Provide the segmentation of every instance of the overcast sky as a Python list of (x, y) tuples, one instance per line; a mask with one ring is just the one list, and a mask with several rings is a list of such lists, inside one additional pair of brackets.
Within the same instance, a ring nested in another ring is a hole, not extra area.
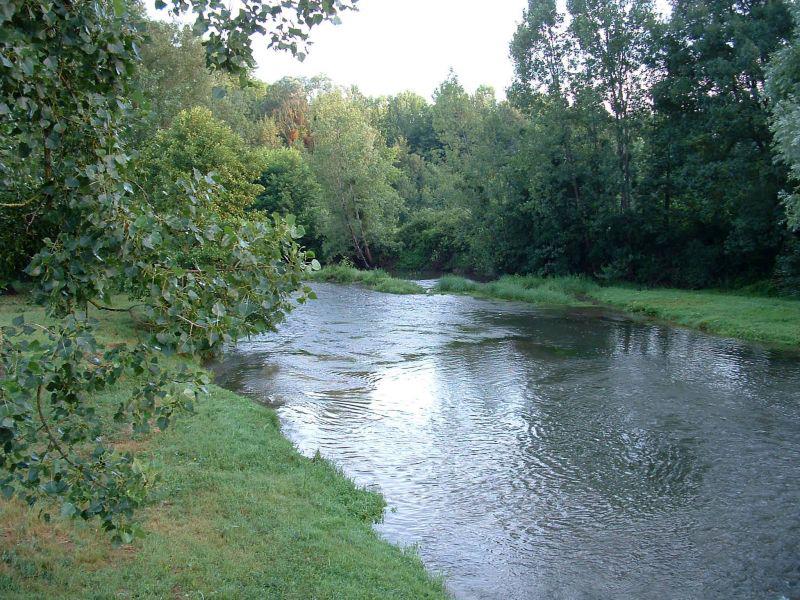
[[(308, 57), (302, 64), (287, 53), (267, 50), (265, 43), (254, 42), (255, 55), (258, 62), (257, 77), (269, 83), (285, 76), (310, 76), (326, 74), (336, 83), (345, 86), (355, 84), (368, 95), (387, 95), (411, 89), (428, 99), (452, 67), (469, 92), (483, 84), (492, 85), (500, 98), (512, 80), (513, 70), (509, 55), (509, 43), (521, 19), (528, 0), (359, 0), (359, 11), (342, 13), (340, 26), (326, 23), (314, 29), (311, 34), (312, 46)], [(165, 18), (164, 13), (153, 9), (151, 1), (146, 1), (150, 14), (158, 18)], [(655, 0), (663, 13), (668, 7), (668, 0)], [(232, 6), (237, 0), (227, 0)]]
[(343, 13), (341, 25), (323, 24), (312, 32), (313, 45), (307, 59), (302, 64), (287, 54), (268, 51), (256, 40), (257, 76), (268, 83), (284, 76), (311, 76), (323, 73), (340, 85), (355, 84), (368, 95), (383, 95), (411, 89), (425, 97), (430, 97), (435, 88), (443, 81), (452, 66), (467, 89), (472, 90), (483, 83), (493, 86), (500, 97), (511, 82), (513, 71), (508, 54), (508, 46), (528, 0), (359, 0), (360, 11)]

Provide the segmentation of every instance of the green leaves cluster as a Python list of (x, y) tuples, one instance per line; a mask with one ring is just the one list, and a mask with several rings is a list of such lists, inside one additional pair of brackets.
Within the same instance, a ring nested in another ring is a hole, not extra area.
[(141, 187), (140, 192), (149, 195), (149, 203), (162, 213), (174, 213), (181, 210), (181, 205), (186, 203), (185, 191), (179, 182), (191, 180), (195, 171), (205, 174), (212, 174), (214, 181), (220, 186), (211, 197), (211, 203), (203, 208), (224, 216), (243, 216), (246, 210), (263, 190), (256, 182), (265, 167), (264, 153), (249, 147), (242, 138), (227, 125), (214, 117), (208, 108), (195, 107), (180, 112), (168, 127), (159, 130), (146, 142), (136, 163), (136, 179)]
[(208, 64), (216, 69), (244, 75), (255, 66), (252, 53), (252, 36), (260, 35), (265, 37), (270, 47), (291, 52), (301, 60), (306, 57), (308, 33), (311, 28), (328, 20), (338, 22), (338, 12), (354, 8), (357, 0), (241, 0), (236, 11), (223, 2), (214, 2), (178, 0), (155, 0), (156, 9), (165, 9), (177, 17), (191, 8), (195, 11), (193, 30), (196, 35), (203, 36)]
[(373, 248), (374, 244), (388, 241), (397, 221), (401, 199), (391, 184), (398, 174), (394, 165), (395, 151), (387, 147), (379, 131), (371, 124), (368, 113), (359, 100), (336, 91), (319, 96), (312, 105), (314, 142), (311, 163), (322, 190), (319, 221), (328, 254), (339, 255), (351, 251), (362, 267), (370, 268), (374, 265)]
[(57, 498), (62, 502), (61, 514), (87, 519), (99, 517), (105, 530), (114, 531), (114, 542), (129, 542), (133, 531), (132, 512), (147, 499), (148, 474), (131, 454), (117, 452), (107, 437), (101, 408), (91, 402), (92, 396), (115, 384), (126, 374), (138, 383), (134, 393), (118, 407), (115, 419), (132, 423), (135, 433), (149, 432), (151, 420), (163, 431), (176, 413), (191, 411), (198, 394), (205, 391), (206, 375), (185, 368), (164, 370), (148, 346), (104, 348), (94, 336), (95, 321), (70, 315), (54, 327), (45, 327), (16, 319), (13, 327), (0, 328), (0, 444), (0, 490), (6, 498), (16, 494), (32, 505), (42, 497)]
[[(124, 274), (129, 283), (127, 289), (131, 298), (141, 300), (145, 306), (143, 311), (155, 333), (158, 346), (163, 351), (207, 356), (220, 352), (223, 346), (246, 336), (272, 329), (292, 307), (293, 302), (304, 302), (314, 294), (301, 283), (305, 271), (319, 267), (297, 242), (305, 233), (293, 218), (255, 214), (246, 217), (207, 218), (214, 213), (212, 203), (216, 186), (198, 173), (192, 187), (187, 183), (190, 198), (198, 200), (199, 188), (206, 187), (205, 199), (198, 205), (189, 204), (189, 216), (161, 219), (156, 212), (140, 218), (134, 226), (136, 261), (127, 267)], [(164, 253), (164, 240), (172, 240), (171, 251)], [(197, 211), (203, 205), (211, 212)]]
[(795, 25), (795, 31), (790, 43), (773, 55), (768, 70), (767, 91), (773, 103), (773, 116), (771, 128), (775, 137), (775, 146), (779, 157), (783, 163), (787, 165), (795, 189), (783, 196), (788, 218), (789, 226), (795, 231), (800, 230), (800, 197), (797, 192), (797, 187), (800, 182), (800, 32), (796, 29), (800, 19), (800, 9), (796, 3), (791, 5), (792, 15)]
[[(36, 295), (60, 321), (48, 327), (20, 322), (0, 333), (0, 488), (6, 497), (16, 494), (33, 504), (39, 498), (60, 498), (65, 516), (100, 517), (105, 528), (116, 532), (116, 541), (130, 541), (132, 512), (145, 500), (147, 478), (130, 455), (117, 455), (110, 446), (92, 394), (128, 377), (137, 383), (136, 391), (119, 407), (116, 417), (142, 432), (155, 425), (163, 430), (178, 413), (188, 411), (205, 384), (203, 374), (162, 367), (161, 356), (171, 353), (210, 355), (241, 336), (268, 330), (291, 308), (293, 293), (301, 303), (311, 294), (300, 282), (304, 271), (319, 266), (296, 243), (304, 231), (293, 220), (242, 214), (261, 188), (234, 185), (248, 174), (236, 170), (222, 175), (223, 190), (202, 163), (176, 165), (179, 180), (139, 181), (130, 167), (135, 157), (126, 149), (127, 132), (135, 117), (131, 83), (140, 65), (141, 20), (126, 2), (75, 2), (71, 0), (10, 0), (0, 5), (0, 129), (5, 135), (0, 150), (0, 208), (22, 210), (29, 225), (42, 222), (51, 233), (26, 270), (36, 283)], [(251, 34), (266, 34), (272, 46), (301, 54), (310, 28), (353, 4), (336, 0), (245, 1), (237, 14), (221, 3), (175, 1), (169, 5), (173, 13), (195, 12), (195, 30), (204, 33), (207, 64), (242, 75), (252, 63)], [(104, 348), (93, 335), (94, 324), (83, 317), (89, 305), (108, 310), (112, 293), (124, 288), (146, 322), (147, 338), (134, 347)]]

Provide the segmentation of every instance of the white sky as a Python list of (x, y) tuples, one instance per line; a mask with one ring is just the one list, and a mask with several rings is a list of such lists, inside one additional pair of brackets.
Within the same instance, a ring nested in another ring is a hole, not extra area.
[(427, 98), (446, 77), (452, 66), (465, 87), (471, 91), (483, 83), (493, 86), (500, 98), (512, 80), (513, 72), (508, 49), (509, 43), (527, 5), (526, 0), (359, 0), (359, 12), (346, 12), (341, 15), (342, 24), (336, 26), (326, 23), (313, 30), (311, 36), (313, 44), (305, 62), (300, 63), (288, 54), (270, 51), (255, 41), (255, 55), (259, 66), (255, 75), (268, 83), (284, 76), (309, 76), (326, 73), (336, 84), (346, 85), (355, 84), (367, 95), (382, 95), (411, 90)]
[[(526, 0), (378, 0), (358, 0), (359, 12), (343, 12), (340, 26), (325, 22), (311, 32), (312, 45), (308, 56), (302, 64), (287, 53), (268, 50), (264, 42), (254, 39), (254, 52), (258, 65), (255, 75), (268, 83), (286, 76), (310, 76), (325, 74), (337, 84), (347, 86), (355, 84), (366, 94), (376, 96), (411, 90), (428, 99), (453, 68), (466, 89), (471, 91), (483, 84), (491, 85), (500, 99), (513, 79), (513, 69), (509, 55), (509, 44), (527, 6)], [(151, 1), (145, 0), (149, 13), (157, 18), (164, 18), (164, 14), (154, 10)], [(662, 13), (668, 9), (668, 0), (655, 0)], [(226, 0), (233, 6), (237, 0)]]

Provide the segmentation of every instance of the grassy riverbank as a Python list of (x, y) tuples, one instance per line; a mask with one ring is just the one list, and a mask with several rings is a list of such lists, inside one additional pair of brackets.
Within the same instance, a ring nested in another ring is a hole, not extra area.
[[(114, 436), (121, 448), (137, 451), (140, 458), (161, 474), (154, 488), (152, 505), (140, 514), (144, 536), (130, 545), (115, 549), (95, 524), (58, 519), (49, 525), (38, 519), (38, 512), (15, 501), (0, 501), (0, 535), (3, 543), (0, 565), (0, 597), (7, 598), (298, 598), (444, 598), (443, 586), (426, 573), (417, 557), (379, 539), (370, 526), (383, 512), (381, 496), (358, 489), (323, 459), (310, 460), (299, 455), (281, 433), (275, 412), (214, 386), (197, 408), (198, 415), (182, 418), (164, 433), (141, 438), (119, 429)], [(136, 333), (124, 314), (102, 315), (104, 336), (117, 342)], [(42, 316), (40, 311), (24, 306), (20, 298), (0, 298), (0, 324), (7, 324), (17, 311), (28, 308), (29, 318)], [(126, 392), (125, 385), (96, 397), (98, 407), (114, 407)]]
[(505, 276), (495, 281), (484, 283), (475, 282), (459, 276), (448, 275), (442, 277), (434, 290), (441, 293), (464, 294), (482, 298), (490, 298), (526, 302), (543, 305), (578, 306), (587, 303), (579, 299), (585, 296), (589, 287), (597, 287), (587, 280), (578, 277), (560, 278), (548, 278), (512, 276)]
[(545, 278), (529, 276), (507, 276), (490, 283), (478, 283), (454, 276), (445, 276), (435, 290), (440, 292), (466, 294), (478, 297), (522, 301), (545, 305), (575, 306), (590, 303), (604, 305), (724, 336), (800, 349), (800, 301), (780, 298), (755, 296), (718, 291), (701, 291), (666, 289), (639, 289), (621, 286), (604, 287), (581, 277)]
[(321, 281), (344, 284), (357, 284), (380, 292), (398, 294), (416, 294), (425, 293), (424, 289), (413, 281), (393, 277), (381, 269), (366, 271), (343, 265), (330, 265), (310, 275), (309, 279), (313, 281)]

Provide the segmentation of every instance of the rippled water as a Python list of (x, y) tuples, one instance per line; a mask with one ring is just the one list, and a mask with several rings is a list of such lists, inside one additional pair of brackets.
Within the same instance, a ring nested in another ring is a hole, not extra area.
[(390, 296), (352, 287), (319, 284), (319, 299), (295, 312), (276, 334), (238, 345), (218, 368), (221, 383), (277, 407), (285, 432), (306, 455), (320, 450), (360, 484), (378, 487), (390, 505), (379, 531), (389, 540), (403, 545), (416, 544), (429, 570), (443, 574), (457, 598), (800, 598), (800, 357), (679, 329), (629, 321), (595, 310), (545, 310), (523, 305), (450, 296)]

